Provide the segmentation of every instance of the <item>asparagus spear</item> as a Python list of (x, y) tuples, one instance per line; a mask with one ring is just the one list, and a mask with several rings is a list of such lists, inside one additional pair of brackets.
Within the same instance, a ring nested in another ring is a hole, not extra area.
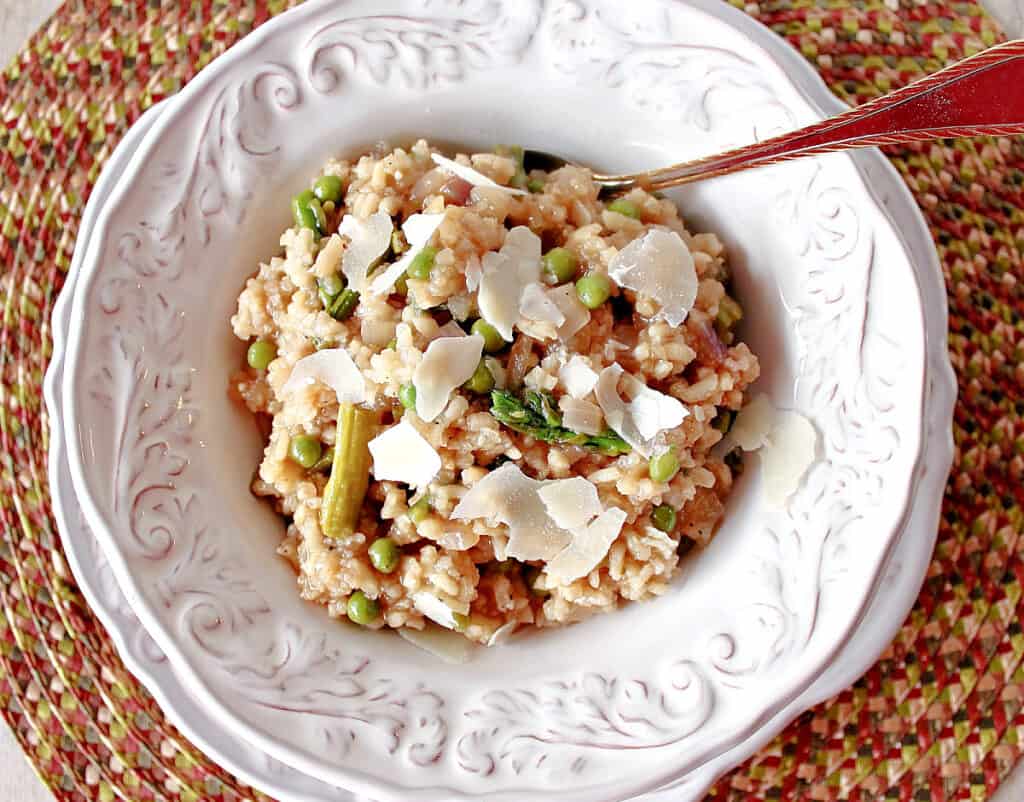
[(545, 442), (573, 444), (595, 449), (605, 454), (613, 456), (630, 452), (630, 446), (613, 430), (607, 429), (599, 435), (587, 435), (564, 428), (555, 400), (550, 394), (531, 390), (526, 391), (522, 399), (505, 390), (494, 390), (491, 394), (492, 404), (491, 413), (497, 420), (510, 428)]
[(339, 409), (332, 473), (325, 487), (320, 516), (321, 528), (325, 537), (340, 538), (350, 535), (355, 529), (368, 486), (371, 463), (368, 443), (375, 433), (377, 418), (374, 412), (345, 402)]

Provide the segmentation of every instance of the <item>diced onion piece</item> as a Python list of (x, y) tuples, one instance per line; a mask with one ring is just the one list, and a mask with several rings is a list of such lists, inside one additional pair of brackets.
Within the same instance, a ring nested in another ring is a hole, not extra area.
[(766, 394), (760, 393), (749, 402), (738, 412), (728, 435), (728, 440), (738, 446), (745, 451), (754, 451), (766, 444), (769, 438), (777, 417), (777, 411)]
[(472, 335), (464, 337), (443, 337), (433, 340), (429, 345), (413, 375), (413, 384), (416, 390), (416, 412), (423, 421), (431, 421), (443, 411), (448, 402), (451, 392), (470, 379), (479, 364), (484, 342), (482, 336)]
[(548, 296), (563, 315), (564, 320), (558, 327), (556, 334), (561, 341), (566, 342), (590, 322), (591, 316), (590, 310), (585, 307), (579, 299), (573, 283), (568, 283), (551, 289), (547, 291)]
[(499, 360), (491, 355), (484, 357), (484, 363), (494, 379), (494, 384), (496, 389), (506, 389), (508, 384), (507, 377), (507, 372), (505, 368)]
[(342, 256), (342, 272), (346, 279), (350, 288), (360, 292), (366, 291), (368, 283), (367, 275), (370, 269), (390, 247), (393, 228), (391, 217), (386, 212), (378, 211), (365, 220), (352, 215), (345, 215), (338, 229), (338, 233), (349, 238), (349, 242)]
[(590, 401), (564, 396), (559, 400), (559, 406), (563, 416), (562, 423), (564, 427), (576, 432), (593, 436), (601, 435), (605, 430), (603, 413), (599, 407)]
[(499, 252), (489, 252), (484, 255), (482, 263), (482, 274), (478, 295), (478, 304), (482, 318), (496, 328), (506, 342), (513, 340), (513, 327), (520, 318), (520, 300), (526, 287), (539, 281), (541, 270), (541, 254), (542, 244), (540, 238), (526, 227), (518, 226), (508, 232), (504, 243)]
[(817, 433), (812, 423), (801, 414), (791, 411), (780, 412), (778, 421), (772, 431), (767, 443), (759, 451), (763, 471), (764, 491), (768, 504), (780, 508), (797, 489), (807, 471), (816, 460)]
[(448, 629), (455, 629), (458, 625), (454, 616), (456, 612), (468, 613), (468, 606), (464, 607), (464, 612), (456, 610), (430, 591), (419, 591), (413, 595), (413, 603), (415, 608), (432, 621)]
[(549, 517), (545, 506), (538, 493), (542, 483), (528, 477), (513, 463), (506, 463), (477, 482), (460, 501), (450, 516), (457, 520), (480, 518), (509, 526), (509, 539), (505, 552), (507, 556), (522, 560), (549, 560), (564, 549), (572, 539), (572, 534), (558, 526)]
[(394, 284), (406, 271), (409, 265), (418, 254), (429, 242), (443, 221), (445, 216), (444, 212), (433, 214), (412, 214), (401, 227), (409, 245), (408, 249), (399, 260), (390, 265), (371, 281), (369, 290), (371, 294), (382, 295), (389, 293)]
[(519, 303), (519, 312), (524, 317), (535, 321), (552, 323), (557, 327), (562, 325), (565, 321), (565, 316), (554, 302), (548, 295), (545, 287), (539, 283), (531, 283), (524, 288)]
[(527, 194), (525, 190), (501, 185), (471, 167), (459, 163), (433, 152), (431, 156), (436, 164), (446, 171), (462, 179), (472, 185), (499, 189), (510, 194), (523, 195)]
[(619, 286), (628, 288), (662, 304), (654, 319), (663, 319), (673, 326), (678, 326), (685, 320), (697, 297), (698, 283), (693, 257), (678, 233), (662, 229), (651, 229), (643, 236), (627, 244), (609, 263), (609, 275)]
[[(616, 364), (607, 367), (601, 371), (595, 389), (597, 399), (608, 425), (642, 456), (650, 457), (654, 451), (656, 438), (659, 433), (679, 426), (689, 411), (676, 399), (649, 388), (643, 382), (626, 373)], [(620, 397), (618, 390), (619, 380), (623, 375), (627, 392), (633, 399), (627, 402)]]
[(571, 544), (548, 563), (545, 569), (547, 576), (557, 584), (565, 584), (587, 575), (603, 560), (626, 520), (627, 515), (622, 509), (610, 508), (602, 513), (584, 529), (575, 536)]
[(576, 353), (560, 370), (558, 376), (569, 395), (577, 399), (582, 399), (591, 393), (597, 383), (598, 375), (590, 366), (589, 361)]
[(389, 428), (368, 443), (368, 447), (373, 459), (373, 475), (379, 481), (385, 480), (400, 482), (416, 488), (426, 487), (437, 475), (442, 465), (441, 458), (430, 444), (408, 421), (403, 419), (400, 423)]
[(487, 642), (487, 647), (492, 647), (503, 644), (508, 642), (518, 627), (520, 622), (514, 621), (509, 621), (498, 628), (490, 637)]
[(469, 662), (477, 648), (475, 644), (460, 634), (428, 624), (423, 630), (417, 630), (410, 627), (402, 627), (397, 630), (398, 635), (411, 644), (437, 657), (446, 663), (454, 665), (463, 664)]
[(282, 389), (282, 395), (287, 396), (318, 381), (333, 389), (340, 403), (350, 402), (356, 404), (364, 403), (368, 395), (364, 377), (344, 347), (330, 349), (322, 349), (297, 361), (287, 381)]
[(545, 506), (548, 515), (559, 527), (570, 530), (575, 530), (584, 526), (603, 511), (596, 487), (584, 477), (575, 477), (567, 479), (548, 481), (537, 492)]

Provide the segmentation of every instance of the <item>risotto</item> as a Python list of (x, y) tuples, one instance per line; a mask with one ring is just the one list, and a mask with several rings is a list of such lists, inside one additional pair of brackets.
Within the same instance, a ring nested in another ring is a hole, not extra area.
[(249, 343), (248, 365), (232, 378), (232, 390), (263, 423), (268, 442), (252, 490), (275, 506), (288, 525), (278, 551), (296, 570), (300, 595), (365, 627), (421, 630), (435, 624), (491, 646), (520, 627), (562, 625), (666, 592), (684, 553), (712, 539), (734, 476), (720, 443), (759, 368), (757, 358), (733, 333), (742, 310), (730, 293), (724, 246), (714, 234), (688, 232), (674, 203), (637, 189), (606, 204), (586, 169), (568, 166), (551, 172), (525, 171), (517, 148), (447, 159), (421, 140), (410, 148), (328, 162), (309, 188), (291, 200), (295, 224), (280, 236), (281, 251), (248, 279), (231, 322), (235, 335)]

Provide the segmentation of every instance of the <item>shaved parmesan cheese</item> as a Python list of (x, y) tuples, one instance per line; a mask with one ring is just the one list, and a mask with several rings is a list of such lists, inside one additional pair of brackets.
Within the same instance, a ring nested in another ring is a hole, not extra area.
[(428, 624), (423, 630), (417, 630), (410, 627), (402, 627), (397, 630), (398, 635), (411, 644), (437, 657), (446, 663), (455, 665), (469, 662), (477, 648), (475, 644), (460, 634)]
[(766, 443), (759, 452), (763, 471), (764, 491), (768, 504), (780, 508), (797, 489), (807, 471), (816, 459), (817, 433), (813, 425), (808, 419), (796, 412), (787, 411), (781, 413)]
[(507, 643), (518, 627), (520, 622), (514, 621), (509, 621), (497, 629), (487, 641), (487, 647), (491, 647)]
[(661, 229), (652, 229), (643, 236), (630, 242), (609, 263), (609, 275), (619, 286), (628, 288), (662, 304), (654, 319), (663, 319), (673, 326), (678, 326), (685, 320), (696, 299), (698, 288), (698, 281), (692, 255), (678, 233)]
[(587, 575), (603, 560), (626, 520), (627, 515), (622, 509), (610, 508), (602, 513), (584, 529), (576, 535), (571, 544), (548, 563), (544, 570), (547, 576), (557, 584), (565, 584)]
[(445, 171), (462, 179), (472, 185), (499, 189), (510, 194), (523, 195), (527, 194), (525, 190), (505, 186), (498, 184), (491, 179), (469, 166), (462, 164), (433, 152), (431, 156), (434, 162)]
[(558, 376), (569, 395), (577, 399), (581, 399), (590, 394), (597, 382), (599, 376), (590, 366), (589, 361), (577, 354), (572, 357), (560, 370)]
[[(412, 596), (414, 607), (432, 621), (448, 629), (455, 629), (458, 625), (455, 616), (456, 611), (437, 596), (427, 591), (419, 591)], [(466, 614), (469, 610), (467, 606), (462, 614)]]
[(473, 292), (478, 289), (482, 275), (482, 268), (480, 260), (476, 254), (472, 254), (466, 262), (465, 271), (465, 282), (468, 291)]
[(364, 220), (353, 215), (345, 215), (338, 229), (338, 233), (349, 238), (349, 242), (342, 256), (342, 272), (351, 288), (360, 292), (366, 291), (368, 283), (367, 276), (371, 268), (390, 247), (393, 225), (391, 218), (387, 213), (379, 211)]
[(739, 411), (728, 434), (727, 439), (745, 451), (754, 451), (767, 443), (777, 416), (777, 411), (767, 395), (760, 393)]
[(517, 226), (508, 232), (504, 243), (499, 252), (489, 252), (483, 256), (482, 273), (478, 295), (478, 303), (482, 318), (496, 328), (507, 342), (513, 339), (513, 327), (520, 318), (520, 300), (528, 284), (539, 282), (541, 267), (541, 239), (527, 227)]
[(595, 486), (582, 476), (547, 482), (537, 492), (545, 506), (548, 516), (561, 528), (574, 530), (584, 526), (603, 511)]
[(558, 526), (550, 518), (538, 492), (543, 483), (528, 477), (513, 463), (506, 463), (483, 478), (472, 487), (451, 513), (452, 519), (461, 520), (479, 518), (509, 526), (509, 539), (505, 552), (507, 556), (522, 560), (549, 560), (564, 549), (572, 539), (572, 534)]
[(441, 337), (431, 342), (413, 375), (413, 384), (416, 390), (416, 412), (423, 421), (431, 421), (443, 411), (453, 391), (471, 378), (479, 363), (483, 347), (483, 338), (477, 335), (461, 337)]
[(533, 283), (526, 286), (522, 293), (519, 304), (519, 311), (522, 316), (534, 321), (547, 322), (553, 323), (556, 327), (562, 325), (565, 321), (565, 317), (553, 300), (549, 297), (545, 288), (539, 283)]
[(441, 458), (427, 440), (408, 422), (408, 421), (404, 420), (388, 429), (369, 442), (368, 447), (373, 460), (373, 474), (378, 481), (385, 480), (401, 482), (416, 488), (424, 488), (431, 482), (441, 469)]
[(370, 294), (381, 295), (389, 293), (393, 285), (406, 271), (409, 265), (418, 254), (429, 242), (443, 221), (445, 216), (444, 212), (435, 214), (412, 214), (401, 227), (409, 245), (408, 249), (403, 256), (374, 278), (369, 288)]
[(594, 436), (602, 434), (604, 430), (604, 420), (601, 408), (587, 400), (575, 399), (569, 396), (563, 396), (559, 401), (559, 406), (563, 416), (562, 425), (575, 432)]
[(548, 290), (548, 296), (557, 307), (564, 317), (563, 323), (559, 324), (556, 334), (558, 338), (564, 342), (569, 340), (580, 330), (589, 323), (591, 316), (590, 310), (582, 304), (577, 295), (574, 284), (570, 282)]
[(367, 399), (367, 391), (365, 379), (347, 351), (343, 347), (331, 349), (322, 349), (297, 361), (287, 381), (282, 389), (282, 394), (286, 396), (317, 382), (327, 385), (336, 393), (339, 402), (362, 403)]
[[(597, 399), (608, 425), (642, 456), (651, 457), (655, 447), (655, 439), (660, 432), (677, 427), (690, 412), (676, 399), (649, 388), (642, 382), (629, 374), (625, 374), (620, 366), (616, 364), (607, 367), (600, 373), (595, 389)], [(627, 393), (633, 399), (627, 402), (619, 396), (618, 387), (621, 376)]]

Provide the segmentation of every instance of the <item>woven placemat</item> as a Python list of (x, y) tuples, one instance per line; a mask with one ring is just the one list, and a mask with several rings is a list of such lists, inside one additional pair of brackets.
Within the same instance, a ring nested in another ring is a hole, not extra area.
[[(124, 669), (107, 635), (87, 607), (61, 557), (46, 483), (47, 424), (40, 387), (51, 349), (49, 316), (71, 258), (79, 216), (97, 174), (118, 140), (146, 107), (181, 88), (197, 71), (260, 23), (295, 3), (285, 0), (80, 0), (69, 2), (32, 38), (0, 79), (0, 523), (5, 537), (0, 554), (0, 709), (44, 781), (62, 800), (265, 800), (212, 763), (173, 729), (144, 688)], [(802, 716), (766, 749), (719, 781), (711, 794), (716, 800), (984, 800), (1021, 755), (1024, 732), (1021, 609), (1024, 484), (1024, 141), (982, 139), (893, 149), (887, 152), (924, 209), (941, 257), (950, 301), (950, 349), (961, 392), (955, 415), (956, 458), (946, 494), (938, 543), (921, 596), (890, 650), (855, 686)], [(857, 104), (1001, 40), (997, 25), (974, 3), (779, 0), (737, 5), (784, 36), (814, 64), (841, 99)]]

